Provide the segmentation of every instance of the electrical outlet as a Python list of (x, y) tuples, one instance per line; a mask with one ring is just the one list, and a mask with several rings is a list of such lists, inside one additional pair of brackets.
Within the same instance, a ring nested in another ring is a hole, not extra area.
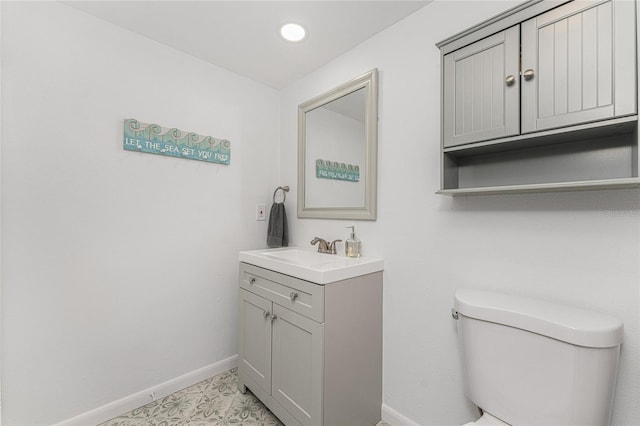
[(266, 205), (264, 204), (257, 204), (256, 207), (256, 221), (265, 221), (266, 219)]

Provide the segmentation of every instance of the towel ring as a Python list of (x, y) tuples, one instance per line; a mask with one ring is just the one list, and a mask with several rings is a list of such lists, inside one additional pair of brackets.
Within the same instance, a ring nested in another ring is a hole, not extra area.
[(289, 186), (281, 186), (277, 187), (273, 194), (273, 203), (276, 203), (276, 195), (279, 190), (281, 190), (283, 195), (283, 198), (282, 203), (284, 203), (286, 199), (286, 192), (289, 192)]

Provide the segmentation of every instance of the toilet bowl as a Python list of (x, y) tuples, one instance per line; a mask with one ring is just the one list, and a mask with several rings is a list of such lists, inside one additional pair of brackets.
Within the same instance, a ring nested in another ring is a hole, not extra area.
[(463, 425), (464, 426), (511, 426), (505, 423), (485, 412), (479, 419), (474, 422), (470, 422)]
[(485, 413), (480, 419), (466, 425), (491, 426), (525, 425), (538, 426), (606, 426), (610, 423), (620, 350), (623, 334), (623, 323), (618, 319), (605, 314), (563, 305), (511, 295), (473, 290), (458, 290), (455, 295), (452, 313), (456, 321), (463, 368), (464, 390), (467, 397)]

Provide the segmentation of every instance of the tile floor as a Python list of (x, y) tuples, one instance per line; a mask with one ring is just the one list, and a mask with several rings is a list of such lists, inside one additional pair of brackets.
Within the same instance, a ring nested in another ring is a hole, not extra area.
[(97, 426), (177, 426), (181, 425), (198, 426), (282, 426), (281, 422), (248, 390), (245, 395), (238, 391), (237, 380), (237, 368), (213, 377), (158, 400), (152, 402), (108, 421)]
[[(161, 399), (157, 400), (103, 423), (97, 426), (179, 426), (183, 425), (200, 426), (284, 426), (248, 389), (245, 395), (239, 392), (237, 384), (237, 368), (231, 370), (191, 386)], [(380, 422), (375, 426), (390, 426), (383, 422)]]

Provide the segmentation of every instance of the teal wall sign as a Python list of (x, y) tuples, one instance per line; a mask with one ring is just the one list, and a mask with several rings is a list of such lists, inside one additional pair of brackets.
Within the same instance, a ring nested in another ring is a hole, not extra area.
[(143, 123), (133, 119), (126, 119), (124, 123), (124, 133), (123, 144), (125, 150), (129, 150), (189, 159), (230, 165), (230, 141), (209, 136), (202, 136), (192, 132), (187, 132), (174, 128), (167, 128), (154, 124)]
[(359, 166), (355, 165), (350, 165), (318, 159), (316, 162), (316, 174), (317, 178), (321, 178), (339, 180), (354, 182), (358, 182), (360, 177)]

